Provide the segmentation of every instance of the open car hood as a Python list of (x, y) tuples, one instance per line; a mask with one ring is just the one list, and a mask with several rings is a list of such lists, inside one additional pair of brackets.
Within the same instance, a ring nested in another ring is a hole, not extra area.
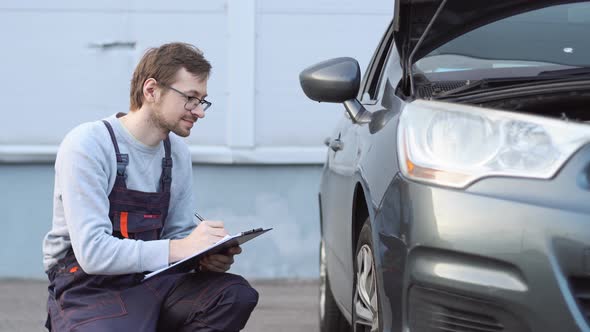
[[(553, 5), (576, 2), (585, 2), (581, 0), (449, 0), (440, 8), (444, 0), (395, 0), (394, 18), (395, 40), (401, 58), (405, 73), (408, 74), (408, 69), (412, 64), (443, 44), (479, 27), (504, 18), (525, 12)], [(424, 35), (426, 29), (432, 20), (432, 25), (428, 32)], [(423, 40), (417, 48), (418, 41), (424, 34)], [(439, 15), (435, 17), (435, 14), (440, 7)], [(414, 55), (409, 59), (413, 51)]]

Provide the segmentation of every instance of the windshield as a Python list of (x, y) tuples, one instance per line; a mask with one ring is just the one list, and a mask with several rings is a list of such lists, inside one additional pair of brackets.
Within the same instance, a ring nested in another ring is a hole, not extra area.
[(417, 72), (427, 73), (450, 72), (507, 68), (513, 68), (515, 76), (523, 74), (517, 68), (527, 68), (526, 75), (534, 75), (541, 71), (556, 70), (577, 67), (590, 67), (590, 43), (588, 39), (588, 33), (590, 29), (590, 2), (554, 6), (521, 14), (494, 22), (469, 32), (443, 45), (415, 63), (414, 68)]

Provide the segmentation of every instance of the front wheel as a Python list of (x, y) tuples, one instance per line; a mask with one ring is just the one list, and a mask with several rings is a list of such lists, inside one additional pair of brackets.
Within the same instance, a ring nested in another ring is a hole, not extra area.
[(380, 331), (379, 322), (379, 310), (377, 289), (376, 274), (374, 259), (373, 245), (372, 241), (370, 220), (367, 218), (362, 228), (357, 244), (354, 264), (355, 282), (352, 313), (353, 313), (353, 332), (375, 332)]

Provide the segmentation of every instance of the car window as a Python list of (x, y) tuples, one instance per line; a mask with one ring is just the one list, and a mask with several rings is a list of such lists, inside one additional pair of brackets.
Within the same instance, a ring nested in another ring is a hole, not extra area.
[(374, 55), (368, 70), (365, 74), (364, 81), (359, 98), (362, 103), (373, 103), (377, 98), (377, 92), (379, 91), (380, 81), (384, 71), (384, 67), (393, 44), (393, 26), (391, 23)]
[(376, 93), (376, 100), (381, 100), (385, 89), (386, 83), (389, 79), (394, 79), (394, 82), (390, 82), (392, 88), (395, 89), (401, 78), (403, 74), (403, 70), (401, 66), (400, 58), (393, 44), (390, 49), (386, 59), (386, 63), (380, 76), (378, 84), (378, 89)]

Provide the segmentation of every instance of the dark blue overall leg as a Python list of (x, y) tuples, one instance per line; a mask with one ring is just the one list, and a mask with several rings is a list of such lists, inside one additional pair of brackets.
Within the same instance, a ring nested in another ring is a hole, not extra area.
[(190, 273), (179, 279), (176, 285), (167, 296), (162, 306), (158, 327), (158, 331), (169, 331), (230, 332), (242, 330), (258, 301), (258, 292), (252, 288), (246, 280), (240, 276), (228, 273), (200, 272), (198, 273)]

